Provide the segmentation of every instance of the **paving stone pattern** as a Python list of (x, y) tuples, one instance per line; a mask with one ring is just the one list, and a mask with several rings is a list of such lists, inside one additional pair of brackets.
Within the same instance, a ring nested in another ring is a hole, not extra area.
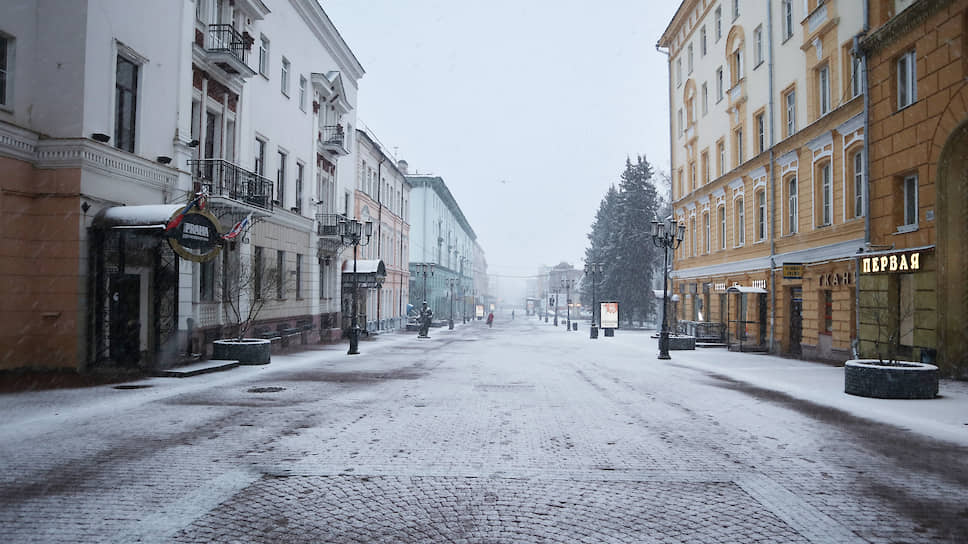
[[(362, 356), (323, 351), (297, 365), (275, 360), (269, 366), (156, 383), (153, 389), (120, 391), (105, 387), (86, 393), (97, 400), (93, 408), (74, 408), (87, 397), (77, 392), (35, 426), (16, 422), (15, 397), (0, 397), (0, 408), (13, 415), (0, 429), (0, 542), (850, 542), (895, 543), (963, 542), (968, 530), (968, 452), (952, 446), (668, 362), (655, 361), (656, 341), (623, 330), (614, 339), (595, 340), (522, 318), (512, 324), (499, 320), (493, 329), (473, 325), (436, 333), (430, 341), (386, 339), (361, 344)], [(692, 355), (715, 357), (715, 350)]]

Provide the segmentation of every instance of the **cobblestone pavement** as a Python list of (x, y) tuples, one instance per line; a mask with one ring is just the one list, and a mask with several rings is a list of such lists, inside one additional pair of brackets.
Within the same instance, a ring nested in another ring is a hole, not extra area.
[[(490, 330), (476, 323), (450, 331), (433, 329), (430, 341), (396, 335), (361, 344), (361, 356), (347, 357), (339, 347), (278, 359), (266, 367), (249, 367), (182, 380), (148, 380), (144, 389), (120, 390), (105, 386), (58, 395), (44, 392), (0, 397), (0, 406), (7, 415), (0, 426), (0, 542), (472, 542), (861, 542), (884, 543), (964, 542), (968, 533), (968, 454), (965, 449), (677, 364), (655, 360), (655, 342), (647, 334), (620, 330), (616, 338), (593, 340), (534, 320), (503, 321)], [(691, 356), (716, 357), (716, 350)]]

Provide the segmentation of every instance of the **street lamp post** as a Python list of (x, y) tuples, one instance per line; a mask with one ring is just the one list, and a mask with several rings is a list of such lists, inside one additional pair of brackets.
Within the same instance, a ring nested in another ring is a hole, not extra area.
[(358, 345), (360, 328), (358, 323), (357, 306), (358, 279), (357, 272), (357, 255), (359, 247), (367, 245), (371, 239), (373, 223), (369, 221), (362, 223), (355, 219), (339, 221), (338, 230), (344, 245), (353, 246), (353, 289), (351, 295), (352, 312), (349, 349), (347, 355), (359, 354)]
[(561, 282), (562, 286), (566, 291), (566, 331), (571, 331), (570, 314), (570, 290), (574, 283), (574, 279), (562, 279)]
[(592, 320), (590, 330), (590, 339), (597, 339), (598, 335), (598, 327), (596, 319), (597, 302), (596, 293), (596, 285), (598, 280), (604, 269), (604, 265), (601, 263), (587, 263), (585, 269), (586, 272), (590, 277), (592, 285)]
[(454, 313), (454, 300), (455, 286), (458, 280), (457, 278), (448, 278), (447, 281), (450, 297), (450, 310), (448, 324), (448, 329), (453, 331), (454, 327), (454, 321), (453, 317)]
[(554, 290), (555, 295), (554, 300), (554, 326), (558, 327), (558, 315), (559, 295), (560, 291), (557, 287)]
[(460, 260), (460, 274), (461, 298), (461, 303), (462, 323), (466, 324), (467, 320), (466, 309), (466, 286), (464, 280), (464, 262), (467, 258), (461, 255)]
[(668, 253), (670, 249), (674, 250), (680, 246), (685, 234), (685, 225), (676, 223), (671, 217), (666, 228), (666, 223), (659, 221), (652, 221), (652, 238), (656, 247), (663, 249), (664, 256), (663, 277), (664, 275), (662, 321), (660, 334), (658, 359), (671, 359), (668, 348), (669, 344), (669, 333), (666, 312), (667, 308), (668, 264)]

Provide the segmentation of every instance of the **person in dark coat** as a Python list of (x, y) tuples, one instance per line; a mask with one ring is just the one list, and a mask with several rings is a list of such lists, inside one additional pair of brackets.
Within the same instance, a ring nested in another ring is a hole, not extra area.
[(486, 321), (489, 327), (493, 326), (494, 316), (493, 312), (490, 312), (488, 316)]

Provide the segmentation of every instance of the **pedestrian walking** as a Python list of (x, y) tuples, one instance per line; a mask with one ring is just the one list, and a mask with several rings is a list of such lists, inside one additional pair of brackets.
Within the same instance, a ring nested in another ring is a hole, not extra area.
[(494, 319), (494, 316), (493, 312), (490, 312), (487, 318), (486, 322), (489, 327), (492, 327)]

